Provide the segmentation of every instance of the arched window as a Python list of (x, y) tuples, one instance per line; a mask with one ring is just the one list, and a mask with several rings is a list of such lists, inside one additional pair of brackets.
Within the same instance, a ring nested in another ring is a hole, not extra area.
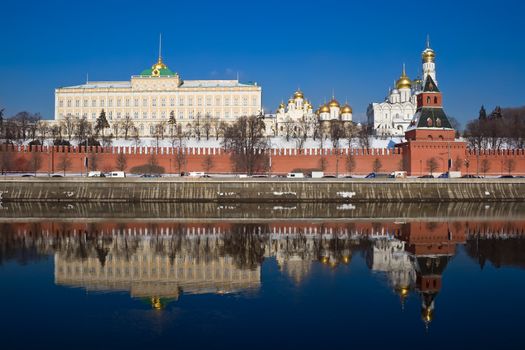
[(441, 141), (445, 140), (444, 139), (442, 135), (439, 135), (439, 140)]
[(433, 139), (432, 135), (428, 135), (428, 140), (433, 140)]
[(437, 104), (438, 102), (438, 98), (436, 97), (434, 97), (434, 104)]
[(427, 103), (430, 103), (431, 101), (431, 100), (430, 96), (427, 96)]

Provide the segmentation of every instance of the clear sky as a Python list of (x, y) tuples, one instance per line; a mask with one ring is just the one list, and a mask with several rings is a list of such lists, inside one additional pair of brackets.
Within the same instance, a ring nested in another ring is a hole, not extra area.
[(430, 35), (432, 48), (437, 52), (437, 79), (443, 92), (446, 111), (463, 123), (477, 115), (481, 103), (491, 110), (495, 106), (525, 106), (525, 26), (523, 22), (525, 1), (479, 1), (444, 0), (438, 1), (273, 1), (162, 1), (28, 1), (2, 1), (0, 8), (0, 108), (5, 108), (8, 116), (22, 110), (42, 113), (47, 120), (53, 117), (55, 87), (84, 83), (88, 72), (90, 80), (126, 80), (153, 64), (157, 57), (158, 35), (163, 34), (163, 56), (166, 64), (185, 79), (235, 79), (238, 71), (241, 81), (257, 81), (263, 88), (263, 106), (273, 111), (281, 100), (287, 100), (298, 86), (317, 106), (331, 96), (333, 90), (341, 103), (348, 99), (354, 110), (354, 119), (364, 119), (368, 103), (382, 101), (393, 81), (399, 77), (403, 61), (407, 66), (407, 73), (414, 78), (421, 66), (420, 52), (424, 49), (426, 34)]

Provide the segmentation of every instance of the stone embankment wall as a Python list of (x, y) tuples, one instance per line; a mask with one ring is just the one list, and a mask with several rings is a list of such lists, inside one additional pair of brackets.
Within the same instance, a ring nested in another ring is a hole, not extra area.
[(269, 203), (304, 202), (436, 202), (459, 201), (523, 201), (525, 197), (525, 179), (484, 180), (480, 179), (410, 179), (368, 180), (360, 179), (284, 180), (262, 179), (232, 180), (204, 179), (172, 179), (166, 178), (152, 179), (130, 178), (118, 179), (102, 178), (6, 178), (0, 181), (0, 201), (5, 202), (48, 201), (79, 202), (219, 202), (229, 203), (242, 202)]

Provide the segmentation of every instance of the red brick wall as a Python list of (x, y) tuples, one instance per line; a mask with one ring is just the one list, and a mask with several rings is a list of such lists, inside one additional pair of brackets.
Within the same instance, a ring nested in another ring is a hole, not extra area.
[[(337, 155), (335, 150), (325, 149), (273, 149), (271, 155), (272, 173), (286, 173), (296, 169), (320, 169), (321, 159), (325, 159), (325, 173), (348, 174), (346, 166), (348, 154), (352, 152), (355, 164), (354, 174), (366, 174), (372, 171), (375, 158), (381, 162), (380, 172), (390, 172), (403, 169), (403, 165), (413, 175), (428, 173), (426, 162), (427, 158), (435, 157), (439, 165), (437, 172), (447, 171), (447, 164), (449, 146), (447, 142), (426, 142), (412, 141), (409, 148), (407, 143), (397, 149), (341, 149)], [(84, 159), (91, 154), (96, 154), (98, 170), (107, 171), (116, 170), (117, 158), (118, 153), (126, 153), (127, 171), (133, 167), (146, 164), (153, 153), (159, 164), (168, 172), (177, 173), (178, 169), (175, 154), (177, 150), (169, 147), (161, 147), (157, 149), (153, 147), (94, 147), (87, 150), (83, 147), (53, 147), (3, 146), (0, 156), (4, 163), (7, 159), (10, 165), (10, 171), (27, 172), (31, 171), (31, 159), (37, 154), (41, 159), (40, 172), (61, 172), (60, 163), (62, 157), (67, 156), (72, 162), (67, 172), (74, 173), (86, 172), (83, 166)], [(490, 168), (485, 174), (490, 175), (507, 174), (506, 163), (511, 158), (514, 163), (513, 175), (525, 175), (525, 150), (486, 151), (479, 154), (467, 150), (462, 142), (456, 142), (451, 145), (451, 158), (455, 164), (457, 158), (462, 159), (461, 172), (466, 174), (465, 159), (470, 163), (468, 172), (475, 174), (479, 169), (479, 175), (483, 174), (481, 164), (483, 159), (488, 159)], [(232, 166), (229, 155), (219, 148), (185, 148), (187, 162), (184, 171), (204, 171), (203, 161), (209, 155), (213, 156), (213, 165), (210, 173), (232, 173)]]

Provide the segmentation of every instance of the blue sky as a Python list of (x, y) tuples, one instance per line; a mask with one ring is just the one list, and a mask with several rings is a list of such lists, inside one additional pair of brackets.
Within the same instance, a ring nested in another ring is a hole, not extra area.
[(185, 79), (235, 79), (238, 71), (242, 81), (257, 81), (263, 88), (263, 106), (273, 110), (282, 99), (286, 100), (299, 86), (316, 106), (331, 96), (333, 90), (341, 103), (348, 98), (357, 119), (364, 118), (368, 103), (382, 100), (395, 79), (399, 77), (403, 63), (407, 64), (407, 72), (414, 78), (421, 66), (420, 53), (424, 48), (427, 32), (437, 55), (437, 77), (443, 94), (446, 112), (463, 122), (476, 116), (482, 103), (490, 110), (496, 105), (507, 106), (525, 106), (525, 91), (522, 84), (525, 80), (525, 26), (521, 23), (525, 5), (522, 1), (352, 1), (162, 1), (3, 1), (0, 8), (0, 108), (6, 108), (7, 116), (22, 110), (42, 113), (45, 118), (53, 118), (54, 88), (85, 82), (87, 72), (91, 80), (127, 80), (156, 61), (159, 31), (163, 33), (163, 56), (170, 69), (177, 71)]

